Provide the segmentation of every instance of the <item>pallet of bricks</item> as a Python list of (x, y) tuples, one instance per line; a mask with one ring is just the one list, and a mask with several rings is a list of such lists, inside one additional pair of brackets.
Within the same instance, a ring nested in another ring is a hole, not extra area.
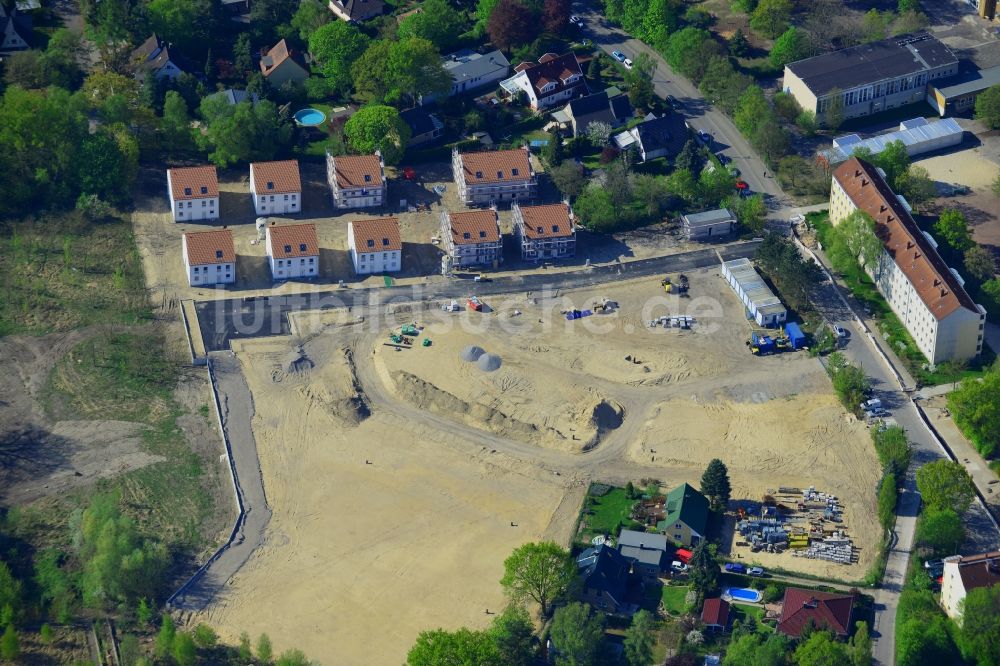
[(798, 510), (806, 515), (809, 528), (808, 535), (794, 535), (794, 540), (790, 539), (790, 546), (793, 550), (793, 555), (813, 559), (818, 559), (845, 564), (850, 564), (855, 561), (855, 551), (850, 539), (846, 535), (841, 525), (843, 509), (836, 496), (818, 491), (812, 486), (802, 491), (802, 499), (797, 504)]

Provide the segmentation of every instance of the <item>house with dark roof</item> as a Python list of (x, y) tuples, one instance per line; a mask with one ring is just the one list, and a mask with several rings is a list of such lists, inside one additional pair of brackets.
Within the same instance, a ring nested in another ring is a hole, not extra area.
[(285, 39), (281, 39), (276, 45), (262, 53), (259, 64), (261, 73), (273, 88), (277, 88), (290, 81), (298, 83), (304, 82), (309, 76), (309, 70), (303, 55), (297, 51), (289, 47)]
[(174, 80), (182, 73), (191, 69), (184, 57), (170, 49), (170, 45), (160, 39), (157, 35), (153, 34), (131, 53), (130, 61), (133, 64), (136, 78), (142, 81), (148, 73), (152, 73), (157, 79), (167, 79)]
[(364, 208), (381, 206), (385, 200), (386, 186), (383, 160), (380, 152), (376, 151), (373, 155), (349, 155), (337, 156), (327, 153), (327, 175), (335, 209), (343, 209)]
[(581, 600), (602, 611), (613, 614), (630, 613), (631, 609), (626, 600), (630, 570), (630, 562), (611, 546), (601, 545), (586, 550), (577, 557), (578, 572), (581, 580), (580, 595)]
[(613, 141), (620, 150), (635, 149), (641, 163), (647, 161), (668, 155), (674, 138), (673, 134), (676, 124), (668, 113), (658, 118), (651, 113), (646, 116), (642, 122), (628, 130), (614, 136)]
[[(500, 49), (485, 53), (481, 53), (468, 49), (464, 49), (453, 53), (442, 56), (442, 66), (452, 79), (452, 85), (449, 94), (452, 96), (485, 89), (494, 86), (508, 74), (511, 65)], [(431, 95), (421, 97), (421, 103), (426, 104), (435, 100), (437, 96)]]
[(365, 21), (380, 15), (383, 13), (385, 5), (381, 0), (329, 0), (328, 7), (338, 18), (350, 22), (360, 22)]
[(633, 117), (634, 112), (626, 94), (619, 94), (610, 97), (606, 90), (573, 99), (564, 107), (552, 113), (552, 118), (562, 125), (568, 125), (575, 137), (585, 135), (590, 124), (596, 122), (608, 123), (612, 128), (616, 128), (624, 124)]
[(530, 155), (527, 147), (516, 149), (460, 153), (456, 148), (452, 154), (453, 177), (458, 190), (459, 200), (467, 206), (495, 205), (499, 203), (530, 200), (535, 197), (537, 188), (537, 179), (530, 162)]
[(512, 97), (522, 92), (527, 96), (531, 108), (537, 110), (551, 107), (580, 95), (586, 95), (588, 90), (579, 61), (574, 53), (570, 52), (561, 56), (553, 53), (545, 53), (537, 63), (523, 62), (516, 66), (514, 75), (500, 82), (500, 86)]
[(167, 169), (168, 193), (172, 215), (175, 222), (182, 222), (209, 219), (217, 219), (219, 215), (219, 193), (216, 166), (204, 166)]
[(236, 278), (236, 258), (232, 232), (228, 229), (195, 232), (183, 233), (182, 253), (185, 269), (190, 286), (208, 286), (218, 284), (233, 284)]
[(402, 245), (398, 220), (393, 217), (352, 221), (348, 223), (348, 246), (355, 272), (358, 275), (391, 273), (401, 270), (401, 257)]
[(251, 5), (250, 0), (221, 0), (221, 4), (223, 9), (223, 13), (227, 15), (231, 21), (246, 24), (250, 24), (250, 17)]
[(725, 632), (728, 628), (730, 617), (730, 604), (719, 597), (706, 599), (704, 602), (701, 617), (702, 622), (707, 630)]
[(776, 630), (792, 638), (798, 638), (807, 626), (812, 625), (817, 629), (828, 630), (840, 637), (846, 637), (850, 634), (855, 595), (829, 593), (790, 587), (786, 589), (781, 613)]
[(0, 55), (10, 54), (19, 51), (30, 49), (33, 43), (33, 22), (31, 16), (22, 12), (16, 7), (8, 11), (0, 3)]
[(942, 577), (940, 602), (947, 615), (957, 622), (961, 623), (962, 613), (962, 603), (970, 590), (979, 588), (992, 587), (1000, 584), (1000, 550), (987, 553), (968, 556), (957, 555), (945, 558)]
[(302, 188), (298, 160), (280, 160), (282, 161), (256, 162), (250, 164), (250, 191), (257, 215), (276, 215), (301, 212)]
[(665, 536), (661, 534), (622, 529), (618, 538), (618, 549), (622, 556), (630, 561), (633, 572), (639, 574), (646, 580), (655, 580), (669, 568), (668, 551), (672, 553), (674, 549)]
[(568, 202), (535, 206), (521, 206), (515, 202), (512, 206), (513, 228), (515, 237), (521, 249), (521, 259), (528, 261), (539, 261), (571, 258), (575, 256), (576, 240), (576, 229), (574, 213)]
[(265, 247), (273, 281), (281, 281), (298, 278), (316, 278), (319, 274), (319, 261), (320, 255), (315, 225), (311, 223), (286, 225), (277, 225), (273, 223), (266, 228)]
[(856, 211), (866, 212), (875, 222), (875, 233), (882, 242), (883, 252), (868, 272), (879, 291), (910, 333), (920, 350), (932, 364), (976, 357), (982, 352), (986, 311), (972, 299), (964, 287), (964, 280), (958, 272), (948, 266), (937, 250), (937, 243), (932, 236), (918, 227), (905, 200), (892, 191), (881, 171), (866, 161), (852, 157), (834, 169), (831, 187), (829, 220), (835, 226)]
[(410, 138), (406, 147), (423, 146), (434, 142), (442, 137), (444, 130), (444, 124), (435, 114), (425, 107), (417, 107), (400, 112), (400, 117), (410, 129)]
[(709, 500), (696, 489), (685, 483), (667, 493), (664, 510), (666, 517), (657, 524), (657, 529), (673, 541), (690, 547), (694, 547), (705, 538), (709, 514)]
[(479, 265), (491, 265), (495, 267), (502, 262), (502, 237), (500, 231), (498, 214), (495, 208), (456, 212), (443, 211), (440, 218), (443, 251), (450, 257), (452, 266), (461, 267)]
[(783, 90), (792, 95), (803, 109), (814, 113), (820, 122), (824, 121), (831, 108), (841, 109), (843, 118), (865, 116), (927, 99), (928, 85), (956, 75), (959, 68), (958, 59), (948, 47), (929, 33), (919, 32), (855, 46), (787, 64), (784, 69)]

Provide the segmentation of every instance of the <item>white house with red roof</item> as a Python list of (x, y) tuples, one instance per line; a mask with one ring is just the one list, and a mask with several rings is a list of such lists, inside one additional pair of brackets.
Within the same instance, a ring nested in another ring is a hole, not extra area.
[(567, 202), (535, 206), (521, 206), (516, 203), (512, 206), (514, 235), (519, 241), (522, 259), (528, 261), (540, 261), (548, 259), (565, 259), (575, 257), (576, 241), (576, 229), (573, 211)]
[(300, 212), (302, 192), (298, 160), (284, 160), (282, 161), (258, 162), (250, 164), (250, 190), (254, 203), (256, 215), (276, 215)]
[(509, 95), (517, 95), (520, 91), (526, 94), (531, 108), (537, 110), (555, 106), (579, 95), (583, 95), (589, 92), (580, 64), (575, 54), (571, 52), (560, 56), (553, 53), (545, 53), (537, 63), (523, 62), (516, 66), (514, 75), (502, 81), (500, 85)]
[(402, 246), (398, 220), (392, 217), (353, 221), (348, 223), (348, 245), (355, 273), (359, 275), (389, 273), (401, 270), (401, 254)]
[(229, 229), (183, 233), (182, 253), (185, 269), (190, 286), (206, 286), (218, 284), (233, 284), (236, 278), (236, 258), (232, 233)]
[(383, 205), (386, 194), (386, 182), (383, 159), (379, 150), (370, 155), (351, 155), (333, 156), (328, 152), (326, 157), (327, 163), (327, 175), (335, 209), (346, 209), (376, 207)]
[(316, 278), (319, 274), (319, 264), (320, 256), (315, 225), (311, 223), (287, 225), (272, 225), (267, 227), (265, 241), (267, 257), (273, 280), (278, 281), (300, 278)]
[(537, 187), (537, 179), (530, 162), (529, 150), (525, 147), (518, 149), (462, 153), (453, 148), (452, 159), (453, 175), (458, 191), (460, 201), (468, 206), (491, 206), (499, 203), (529, 200), (535, 198)]
[(197, 167), (167, 169), (168, 193), (173, 218), (175, 222), (184, 222), (211, 219), (217, 219), (219, 215), (219, 194), (216, 166), (200, 166)]
[(441, 212), (441, 230), (443, 242), (443, 248), (450, 258), (453, 266), (458, 267), (477, 265), (491, 265), (495, 267), (502, 262), (502, 240), (496, 208), (457, 212)]

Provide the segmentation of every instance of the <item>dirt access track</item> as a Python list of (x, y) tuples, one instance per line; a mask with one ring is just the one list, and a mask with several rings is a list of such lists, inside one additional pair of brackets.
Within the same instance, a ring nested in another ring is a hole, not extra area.
[[(666, 485), (698, 481), (708, 459), (719, 456), (729, 465), (735, 497), (759, 498), (768, 487), (817, 485), (843, 498), (847, 531), (863, 547), (858, 565), (836, 566), (786, 557), (782, 566), (857, 580), (870, 562), (878, 532), (874, 503), (878, 466), (866, 430), (837, 405), (820, 362), (802, 353), (756, 359), (744, 347), (749, 331), (740, 304), (715, 269), (692, 272), (691, 300), (665, 297), (657, 279), (620, 282), (543, 301), (525, 293), (489, 298), (490, 312), (445, 313), (435, 308), (400, 312), (394, 322), (361, 310), (296, 313), (291, 322), (295, 336), (233, 342), (254, 400), (253, 427), (272, 516), (263, 545), (204, 612), (190, 619), (210, 622), (228, 639), (266, 631), (280, 650), (294, 645), (329, 664), (399, 664), (418, 633), (429, 628), (483, 627), (505, 602), (499, 583), (503, 560), (518, 544), (543, 538), (569, 544), (581, 498), (589, 481), (658, 478)], [(567, 307), (585, 308), (605, 297), (619, 302), (617, 312), (569, 322), (558, 311)], [(411, 349), (386, 346), (390, 329), (415, 320), (425, 328)], [(699, 321), (694, 330), (648, 328), (648, 319), (672, 312), (693, 314)], [(501, 358), (500, 368), (487, 373), (458, 354), (472, 343)]]

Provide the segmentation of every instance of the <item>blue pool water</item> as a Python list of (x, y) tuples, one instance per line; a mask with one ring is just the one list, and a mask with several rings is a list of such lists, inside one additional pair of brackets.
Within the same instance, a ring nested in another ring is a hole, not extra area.
[(733, 600), (754, 603), (759, 602), (762, 598), (762, 594), (760, 591), (749, 588), (728, 588), (724, 591), (724, 595), (730, 596)]
[(322, 111), (311, 108), (307, 108), (297, 111), (294, 115), (294, 119), (299, 125), (306, 126), (318, 126), (326, 120), (326, 116)]

